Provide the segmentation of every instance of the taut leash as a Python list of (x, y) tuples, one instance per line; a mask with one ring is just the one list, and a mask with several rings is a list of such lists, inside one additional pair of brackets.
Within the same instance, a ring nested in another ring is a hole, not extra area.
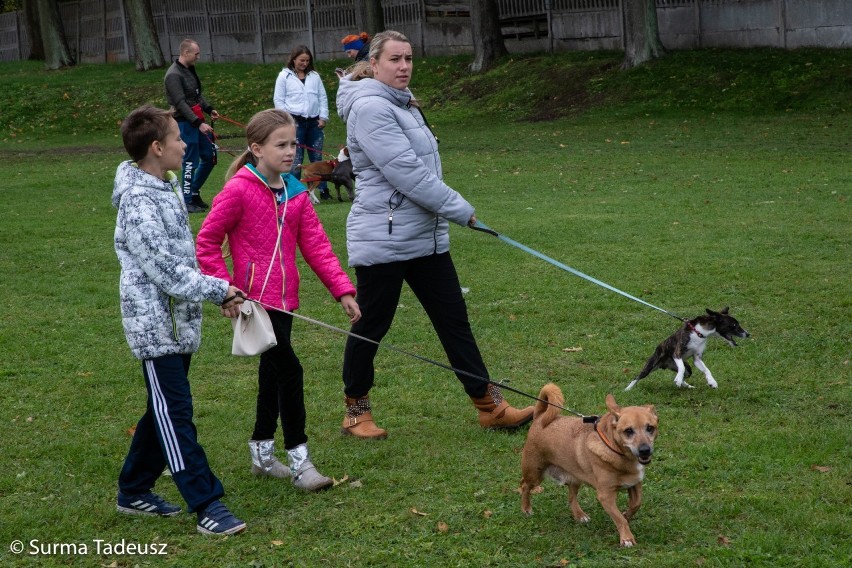
[[(405, 350), (390, 344), (380, 342), (342, 329), (332, 325), (291, 311), (285, 310), (251, 299), (245, 301), (252, 301), (266, 308), (281, 312), (310, 323), (378, 346), (453, 372), (464, 375), (479, 381), (497, 386), (517, 394), (552, 406), (582, 418), (584, 423), (597, 423), (600, 417), (596, 415), (587, 416), (573, 410), (540, 398), (510, 386), (503, 382), (497, 382), (470, 372), (456, 368), (452, 366)], [(240, 293), (238, 295), (245, 298), (244, 294)], [(226, 300), (234, 299), (231, 297)]]
[(542, 253), (509, 238), (490, 228), (477, 219), (475, 225), (469, 225), (470, 228), (489, 234), (508, 244), (543, 260), (561, 269), (607, 289), (639, 303), (659, 311), (683, 322), (688, 320), (673, 313), (634, 296), (562, 263)]

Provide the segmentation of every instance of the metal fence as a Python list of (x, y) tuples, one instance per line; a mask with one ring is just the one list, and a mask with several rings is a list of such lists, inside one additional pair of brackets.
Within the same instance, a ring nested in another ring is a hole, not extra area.
[[(179, 42), (188, 37), (197, 40), (207, 61), (279, 62), (286, 60), (293, 46), (309, 45), (317, 59), (342, 58), (340, 38), (364, 29), (363, 1), (341, 0), (152, 0), (152, 9), (164, 56), (168, 60), (177, 56)], [(676, 49), (712, 46), (748, 47), (765, 46), (788, 48), (811, 46), (852, 48), (852, 0), (656, 0), (660, 37), (665, 48)], [(622, 43), (621, 0), (497, 0), (504, 38), (509, 52), (621, 49)], [(469, 0), (382, 0), (386, 27), (406, 33), (419, 55), (442, 55), (472, 52)], [(132, 61), (135, 54), (122, 0), (72, 0), (59, 4), (65, 33), (74, 56), (80, 62)], [(28, 59), (29, 47), (22, 13), (0, 14), (0, 60)]]

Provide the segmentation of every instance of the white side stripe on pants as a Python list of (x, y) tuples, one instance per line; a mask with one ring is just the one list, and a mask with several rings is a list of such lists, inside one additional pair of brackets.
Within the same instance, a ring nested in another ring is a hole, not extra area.
[(160, 387), (158, 377), (152, 360), (146, 360), (145, 363), (151, 388), (152, 398), (152, 404), (155, 418), (162, 434), (163, 441), (169, 468), (172, 473), (176, 473), (185, 470), (185, 465), (177, 439), (168, 411), (167, 403)]

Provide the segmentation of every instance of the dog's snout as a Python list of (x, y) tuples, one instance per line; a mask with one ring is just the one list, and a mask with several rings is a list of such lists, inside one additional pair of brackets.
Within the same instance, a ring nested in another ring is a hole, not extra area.
[(646, 444), (641, 444), (638, 449), (639, 457), (644, 458), (648, 458), (653, 454), (653, 449), (650, 445)]

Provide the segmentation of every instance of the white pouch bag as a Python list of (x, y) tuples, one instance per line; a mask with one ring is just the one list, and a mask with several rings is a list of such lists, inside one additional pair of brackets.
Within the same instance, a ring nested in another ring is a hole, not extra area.
[(240, 313), (238, 317), (231, 320), (234, 333), (232, 347), (232, 355), (239, 356), (251, 356), (258, 355), (277, 345), (276, 338), (269, 315), (259, 303), (248, 300), (240, 305)]

